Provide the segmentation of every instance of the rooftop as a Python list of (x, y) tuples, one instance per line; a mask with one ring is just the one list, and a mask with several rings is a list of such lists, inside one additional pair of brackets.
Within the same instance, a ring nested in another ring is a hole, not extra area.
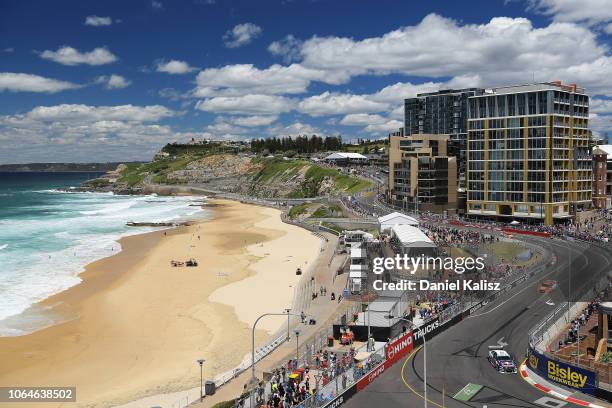
[(365, 156), (361, 154), (352, 152), (335, 152), (325, 157), (325, 160), (349, 159), (355, 159), (366, 160), (369, 159)]
[[(448, 95), (466, 93), (480, 93), (484, 91), (484, 89), (478, 88), (466, 88), (464, 89), (442, 89), (434, 92), (418, 93), (416, 98), (430, 96), (435, 96)], [(411, 99), (413, 98), (408, 98)]]
[(354, 245), (350, 250), (350, 257), (353, 258), (365, 258), (366, 256), (366, 252), (365, 248), (361, 248), (360, 246), (355, 247)]
[(410, 225), (396, 225), (392, 227), (392, 231), (403, 246), (433, 247), (436, 247), (432, 240), (424, 233), (420, 229)]
[(605, 154), (608, 156), (608, 160), (612, 160), (612, 145), (608, 144), (604, 145), (600, 145), (594, 146), (593, 150), (593, 154)]
[(501, 94), (520, 93), (547, 90), (557, 90), (574, 93), (583, 94), (585, 93), (585, 88), (577, 87), (576, 84), (563, 84), (559, 81), (547, 82), (507, 86), (506, 86), (487, 89), (484, 94), (473, 96), (476, 97), (487, 96), (493, 94)]
[(381, 224), (391, 222), (396, 219), (398, 224), (403, 223), (405, 224), (418, 225), (419, 223), (415, 218), (399, 212), (394, 212), (387, 215), (378, 218), (378, 222)]

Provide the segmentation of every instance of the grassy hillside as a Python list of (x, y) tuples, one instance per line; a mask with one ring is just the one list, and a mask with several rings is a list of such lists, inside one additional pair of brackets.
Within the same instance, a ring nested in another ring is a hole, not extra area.
[(151, 176), (151, 182), (158, 183), (166, 183), (166, 176), (169, 172), (181, 169), (196, 158), (189, 156), (185, 156), (171, 159), (158, 160), (150, 163), (140, 164), (128, 164), (127, 169), (122, 172), (119, 181), (126, 183), (131, 186), (144, 182), (145, 178), (147, 175)]
[(320, 195), (351, 194), (370, 187), (372, 182), (342, 173), (335, 169), (322, 167), (304, 160), (285, 160), (278, 158), (252, 158), (225, 153), (221, 155), (209, 152), (208, 154), (182, 154), (149, 163), (128, 165), (120, 175), (119, 182), (133, 187), (146, 183), (167, 184), (189, 183), (202, 184), (209, 184), (212, 188), (255, 195), (285, 196), (293, 198), (312, 197)]

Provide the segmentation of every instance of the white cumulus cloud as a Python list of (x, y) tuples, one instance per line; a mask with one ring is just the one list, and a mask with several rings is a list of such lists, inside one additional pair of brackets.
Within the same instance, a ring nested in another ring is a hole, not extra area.
[(544, 27), (536, 27), (526, 18), (495, 17), (485, 24), (462, 24), (454, 20), (431, 13), (418, 24), (400, 28), (376, 37), (357, 39), (342, 37), (313, 37), (303, 42), (299, 49), (300, 63), (303, 67), (336, 73), (341, 72), (348, 76), (400, 74), (430, 78), (452, 78), (448, 83), (463, 84), (470, 83), (474, 86), (493, 86), (528, 82), (534, 75), (537, 81), (561, 80), (570, 83), (574, 82), (601, 92), (612, 93), (612, 57), (606, 44), (598, 42), (597, 34), (587, 27), (569, 22), (556, 21)]
[(348, 126), (365, 126), (374, 124), (379, 125), (388, 122), (388, 120), (382, 116), (377, 114), (371, 114), (362, 113), (358, 114), (350, 114), (345, 116), (340, 122), (340, 124)]
[(566, 22), (575, 22), (584, 23), (591, 25), (612, 21), (612, 3), (608, 0), (583, 0), (579, 1), (573, 0), (529, 0), (531, 9), (541, 13), (552, 17), (555, 21)]
[(215, 97), (199, 101), (196, 105), (196, 109), (209, 112), (233, 114), (258, 115), (276, 115), (282, 113), (291, 111), (295, 104), (295, 100), (282, 96), (250, 94), (248, 95), (233, 97)]
[(365, 127), (365, 131), (377, 135), (388, 133), (393, 131), (397, 131), (399, 128), (404, 126), (404, 123), (397, 120), (389, 120), (388, 122), (382, 123), (371, 124)]
[(299, 103), (298, 108), (300, 112), (308, 114), (312, 116), (321, 116), (342, 114), (376, 112), (384, 111), (388, 109), (388, 104), (372, 100), (366, 96), (349, 94), (333, 93), (327, 91), (319, 95), (315, 95), (304, 99)]
[(302, 46), (302, 41), (301, 41), (291, 34), (289, 34), (284, 38), (280, 40), (272, 42), (268, 47), (268, 51), (272, 54), (277, 56), (281, 56), (286, 63), (299, 60), (300, 54), (300, 50), (298, 49)]
[(184, 74), (189, 73), (197, 69), (189, 65), (187, 62), (178, 60), (169, 60), (171, 61), (166, 61), (158, 63), (156, 67), (156, 72), (162, 72), (170, 74)]
[(93, 65), (102, 65), (111, 63), (117, 61), (117, 57), (104, 47), (96, 48), (89, 52), (81, 52), (74, 48), (67, 46), (63, 46), (56, 51), (46, 50), (40, 54), (41, 58), (53, 61), (65, 65), (73, 66), (82, 64)]
[(66, 90), (81, 88), (81, 86), (74, 83), (53, 79), (31, 74), (22, 73), (0, 72), (0, 92), (4, 91), (17, 92), (29, 92), (50, 93), (54, 93)]
[(193, 137), (199, 138), (203, 137), (201, 132), (177, 132), (168, 126), (157, 123), (164, 119), (179, 114), (161, 105), (140, 106), (130, 105), (108, 106), (94, 106), (78, 104), (63, 104), (52, 106), (39, 106), (23, 114), (0, 116), (0, 142), (4, 147), (0, 151), (0, 163), (11, 163), (18, 157), (21, 162), (34, 162), (49, 161), (50, 156), (56, 161), (83, 161), (87, 162), (98, 161), (149, 160), (156, 151), (167, 142), (176, 141), (186, 141)]
[(236, 125), (247, 127), (254, 127), (265, 126), (269, 125), (278, 119), (278, 115), (271, 115), (265, 116), (255, 115), (253, 116), (243, 116), (234, 118), (233, 121)]
[(237, 48), (245, 45), (249, 43), (262, 34), (262, 28), (252, 23), (243, 23), (235, 26), (224, 34), (223, 39), (226, 47), (231, 48)]
[(87, 16), (84, 24), (90, 26), (107, 26), (112, 25), (113, 21), (111, 17), (100, 17), (102, 16), (90, 15), (92, 16)]
[(301, 122), (300, 121), (296, 121), (286, 126), (282, 125), (274, 126), (268, 128), (267, 132), (269, 136), (275, 136), (279, 137), (288, 136), (295, 137), (301, 135), (311, 135), (315, 134), (321, 136), (325, 136), (326, 132), (310, 124)]
[(590, 112), (600, 114), (612, 114), (612, 99), (592, 98), (590, 101)]
[(128, 80), (122, 76), (114, 74), (108, 76), (101, 76), (97, 78), (95, 82), (100, 84), (104, 84), (105, 88), (110, 89), (121, 89), (126, 87), (130, 85), (131, 81)]
[(260, 69), (251, 64), (238, 64), (234, 65), (227, 65), (220, 68), (209, 68), (201, 71), (196, 78), (197, 87), (193, 92), (193, 96), (198, 97), (225, 96), (237, 96), (251, 94), (296, 94), (306, 92), (311, 81), (316, 80), (333, 84), (340, 84), (347, 80), (347, 77), (327, 75), (326, 71), (309, 69), (297, 64), (285, 66), (276, 64), (264, 69)]
[(93, 106), (81, 104), (62, 104), (53, 106), (40, 106), (33, 109), (24, 116), (20, 117), (40, 121), (61, 121), (73, 123), (88, 123), (103, 120), (131, 121), (138, 122), (156, 122), (162, 119), (178, 115), (177, 113), (161, 105), (137, 106), (129, 104), (128, 105), (106, 106)]

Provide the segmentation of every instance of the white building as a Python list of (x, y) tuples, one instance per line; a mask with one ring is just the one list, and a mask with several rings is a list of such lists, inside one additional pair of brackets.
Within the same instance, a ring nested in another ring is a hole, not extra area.
[(368, 158), (362, 154), (349, 152), (335, 152), (325, 157), (324, 160), (328, 162), (332, 162), (339, 165), (354, 164), (363, 164), (368, 162)]
[(345, 245), (346, 249), (350, 247), (354, 244), (360, 244), (366, 242), (371, 242), (373, 239), (373, 235), (364, 231), (360, 230), (346, 230), (340, 237), (340, 243)]
[(401, 254), (405, 254), (409, 256), (433, 255), (437, 246), (429, 237), (418, 228), (410, 225), (396, 225), (391, 228), (391, 233), (392, 241), (395, 241), (398, 250)]
[(367, 279), (367, 275), (369, 267), (366, 248), (364, 244), (353, 244), (350, 249), (350, 255), (349, 278), (351, 282), (351, 291), (354, 293), (361, 291), (362, 286)]
[(405, 214), (398, 212), (394, 212), (387, 215), (378, 218), (379, 228), (379, 232), (390, 232), (393, 226), (400, 225), (405, 225), (418, 226), (419, 222), (414, 218)]

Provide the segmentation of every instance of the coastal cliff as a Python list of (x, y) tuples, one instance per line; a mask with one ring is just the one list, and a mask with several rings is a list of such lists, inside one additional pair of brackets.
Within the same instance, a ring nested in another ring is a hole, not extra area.
[(350, 175), (342, 173), (336, 169), (321, 166), (307, 160), (270, 157), (256, 157), (252, 155), (229, 153), (215, 153), (200, 156), (191, 154), (179, 156), (159, 158), (151, 163), (122, 165), (101, 177), (84, 183), (81, 189), (99, 191), (111, 191), (121, 194), (141, 194), (153, 191), (163, 191), (166, 186), (195, 187), (206, 190), (240, 194), (262, 198), (297, 198), (351, 194), (369, 187), (369, 181)]

